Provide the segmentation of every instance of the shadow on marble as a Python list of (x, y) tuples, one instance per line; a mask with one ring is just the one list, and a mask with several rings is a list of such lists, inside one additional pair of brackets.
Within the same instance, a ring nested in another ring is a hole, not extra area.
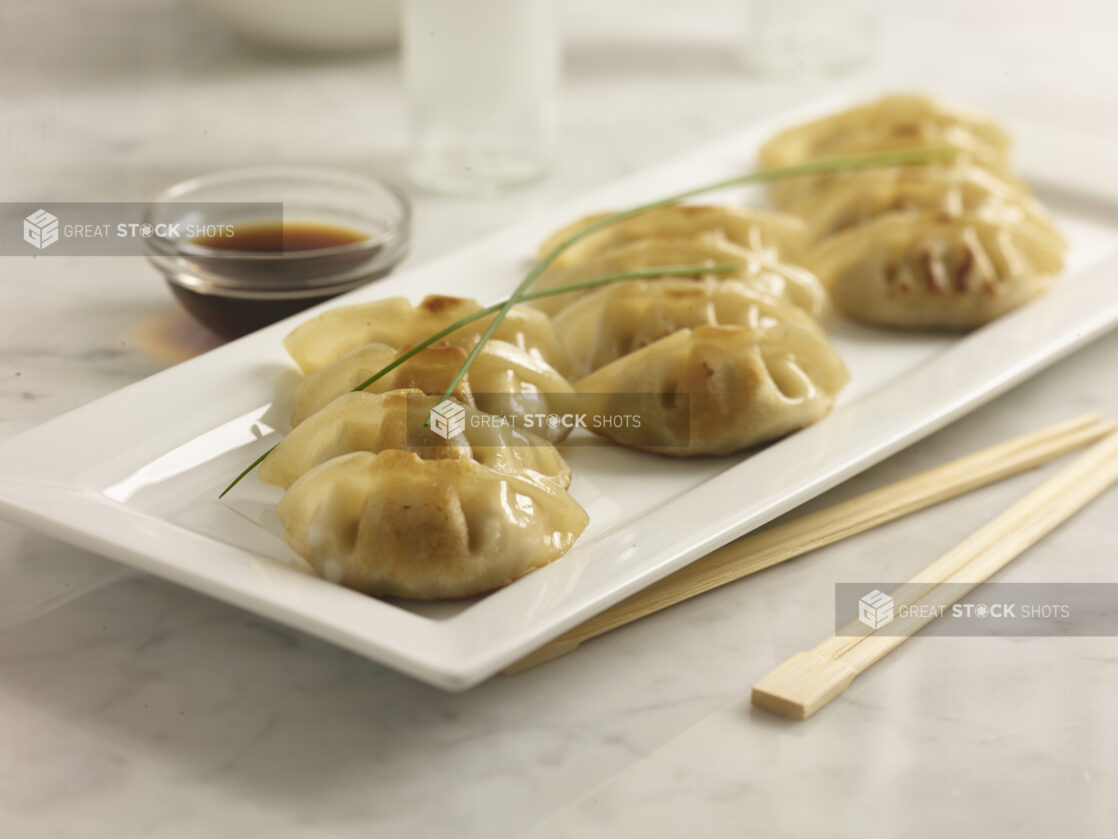
[[(697, 680), (672, 680), (668, 674), (686, 666), (685, 650), (628, 656), (618, 663), (610, 655), (581, 656), (514, 679), (497, 678), (465, 694), (446, 694), (332, 646), (138, 572), (112, 581), (44, 614), (0, 632), (0, 694), (65, 725), (70, 735), (109, 747), (132, 767), (144, 766), (220, 789), (221, 794), (309, 822), (333, 820), (339, 810), (358, 813), (371, 826), (383, 817), (402, 829), (422, 825), (441, 836), (465, 819), (491, 824), (499, 832), (523, 828), (533, 817), (592, 787), (710, 713), (722, 703), (718, 688)], [(84, 560), (103, 565), (106, 561), (40, 536), (29, 536), (28, 556), (58, 556), (63, 568)], [(495, 785), (510, 802), (502, 812), (489, 815), (481, 789)], [(441, 801), (438, 812), (426, 807), (434, 795)], [(568, 688), (577, 675), (581, 686), (573, 694)]]

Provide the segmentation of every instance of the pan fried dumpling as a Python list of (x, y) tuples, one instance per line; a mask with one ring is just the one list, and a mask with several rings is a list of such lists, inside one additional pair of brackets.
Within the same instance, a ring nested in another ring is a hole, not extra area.
[(587, 526), (587, 514), (571, 496), (552, 481), (527, 474), (516, 475), (495, 471), (470, 458), (425, 460), (409, 451), (387, 450), (379, 453), (359, 452), (338, 456), (308, 471), (292, 484), (276, 508), (289, 545), (324, 578), (372, 595), (424, 599), (463, 598), (499, 588), (566, 553)]
[[(780, 132), (762, 147), (759, 160), (764, 168), (785, 167), (823, 158), (949, 145), (959, 150), (958, 162), (972, 162), (996, 172), (1007, 172), (1010, 140), (1004, 130), (988, 117), (916, 95), (889, 95), (875, 102), (865, 104)], [(774, 206), (787, 208), (828, 180), (828, 176), (796, 178), (772, 183), (768, 190)]]
[[(620, 444), (674, 456), (717, 455), (726, 454), (776, 439), (819, 420), (830, 411), (836, 395), (850, 378), (844, 365), (821, 331), (796, 322), (758, 327), (701, 326), (680, 331), (622, 357), (575, 383), (581, 395), (580, 408), (589, 412), (591, 430)], [(634, 403), (638, 406), (639, 423), (613, 422), (613, 418), (634, 413)], [(632, 394), (648, 394), (651, 398), (635, 403)]]
[[(395, 298), (331, 309), (297, 327), (284, 341), (284, 346), (305, 375), (309, 374), (361, 346), (375, 342), (397, 348), (417, 344), (462, 318), (480, 311), (482, 307), (475, 300), (431, 294), (414, 308), (405, 298)], [(515, 344), (560, 371), (565, 363), (548, 320), (533, 309), (517, 305), (502, 321), (492, 337)], [(471, 323), (449, 335), (439, 343), (471, 348), (491, 321), (491, 316)]]
[[(484, 412), (512, 419), (563, 412), (569, 403), (567, 397), (574, 392), (570, 382), (545, 363), (529, 356), (517, 347), (506, 342), (489, 340), (468, 372), (469, 380), (478, 409)], [(561, 426), (533, 427), (536, 433), (554, 443), (562, 441), (571, 431)]]
[[(687, 205), (675, 205), (649, 211), (625, 220), (611, 224), (575, 243), (562, 252), (550, 266), (555, 269), (568, 267), (611, 248), (636, 240), (655, 237), (678, 237), (712, 231), (721, 233), (728, 241), (750, 250), (768, 252), (775, 258), (793, 262), (800, 262), (807, 243), (805, 227), (800, 219), (792, 215), (738, 207)], [(584, 218), (556, 232), (541, 245), (538, 256), (542, 259), (573, 235), (612, 214), (602, 213)]]
[[(549, 365), (513, 344), (491, 338), (483, 348), (456, 390), (459, 400), (484, 412), (513, 419), (524, 416), (557, 412), (566, 395), (572, 392), (571, 384)], [(369, 344), (351, 352), (308, 376), (296, 388), (292, 425), (296, 426), (337, 397), (351, 391), (406, 350), (394, 351), (382, 344)], [(434, 346), (423, 350), (366, 388), (366, 392), (379, 393), (402, 388), (417, 388), (425, 393), (441, 395), (466, 360), (468, 353), (462, 347)], [(550, 442), (559, 442), (570, 430), (558, 426), (539, 430)]]
[(897, 327), (959, 329), (972, 328), (988, 322), (1042, 294), (1063, 267), (1063, 242), (1030, 222), (996, 223), (972, 214), (948, 220), (926, 215), (888, 214), (841, 233), (820, 244), (811, 261), (830, 290), (837, 307), (847, 316), (868, 323)]
[(806, 199), (798, 202), (794, 209), (807, 223), (815, 239), (823, 239), (888, 212), (927, 213), (946, 218), (975, 214), (991, 220), (1012, 223), (1027, 220), (1056, 240), (1061, 238), (1043, 207), (1028, 192), (1028, 187), (1022, 183), (1007, 181), (980, 167), (972, 166), (942, 167), (918, 166), (845, 173), (834, 177)]
[[(359, 348), (320, 368), (300, 381), (294, 391), (294, 407), (290, 423), (294, 427), (338, 397), (349, 392), (393, 361), (401, 352), (385, 344), (371, 343)], [(380, 393), (398, 389), (413, 388), (425, 393), (443, 393), (457, 368), (448, 373), (446, 368), (456, 360), (464, 360), (466, 352), (459, 347), (433, 346), (421, 352), (365, 388), (366, 393)], [(464, 379), (457, 387), (455, 395), (466, 404), (474, 404), (468, 380)]]
[(784, 322), (797, 323), (811, 329), (818, 329), (812, 318), (796, 306), (739, 283), (706, 278), (698, 281), (671, 279), (648, 281), (630, 281), (606, 286), (580, 298), (554, 317), (555, 331), (564, 344), (574, 377), (581, 377), (619, 358), (684, 328), (711, 325), (762, 327)]
[[(532, 290), (543, 290), (629, 271), (673, 265), (731, 264), (741, 266), (736, 273), (704, 275), (723, 280), (734, 280), (790, 302), (813, 316), (821, 315), (826, 301), (825, 293), (816, 278), (805, 269), (772, 259), (734, 244), (718, 233), (706, 233), (688, 237), (642, 239), (604, 251), (566, 269), (547, 271), (540, 278)], [(571, 292), (535, 300), (531, 304), (550, 314), (554, 314), (586, 292)]]
[(464, 430), (448, 439), (436, 434), (426, 423), (431, 411), (440, 401), (440, 395), (425, 395), (421, 390), (407, 389), (378, 394), (363, 392), (348, 393), (335, 399), (287, 435), (267, 456), (259, 468), (260, 481), (287, 488), (300, 476), (315, 466), (340, 455), (358, 451), (378, 452), (389, 449), (413, 451), (424, 459), (474, 459), (493, 470), (515, 474), (531, 472), (552, 480), (565, 489), (570, 483), (570, 469), (554, 447), (543, 439), (465, 405)]

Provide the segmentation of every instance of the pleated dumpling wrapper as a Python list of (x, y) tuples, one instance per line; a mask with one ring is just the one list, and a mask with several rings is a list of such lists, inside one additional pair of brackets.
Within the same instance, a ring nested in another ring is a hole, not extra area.
[(470, 458), (425, 460), (413, 452), (390, 449), (379, 453), (357, 452), (333, 458), (303, 474), (288, 490), (276, 508), (289, 545), (324, 578), (372, 595), (422, 599), (464, 598), (494, 590), (560, 557), (571, 548), (588, 523), (587, 514), (569, 494), (552, 481), (528, 474), (515, 475), (493, 470)]
[(811, 258), (814, 267), (830, 290), (837, 308), (853, 319), (872, 324), (903, 328), (968, 329), (984, 324), (1044, 293), (1063, 267), (1064, 240), (1024, 220), (1017, 223), (991, 221), (976, 215), (945, 219), (929, 215), (886, 214), (831, 238), (819, 246)]
[[(780, 168), (824, 158), (942, 146), (959, 150), (956, 162), (975, 163), (998, 173), (1007, 171), (1011, 141), (1006, 132), (988, 116), (916, 95), (896, 94), (784, 130), (765, 143), (760, 152), (760, 161), (763, 168)], [(770, 199), (777, 208), (787, 209), (833, 176), (806, 176), (772, 182), (769, 186)]]
[(684, 328), (711, 325), (762, 327), (785, 322), (801, 323), (815, 329), (815, 321), (800, 308), (741, 283), (716, 280), (710, 277), (697, 281), (669, 279), (624, 282), (606, 286), (580, 298), (554, 317), (555, 332), (563, 343), (569, 359), (573, 378), (581, 378), (615, 360)]
[(311, 468), (338, 456), (358, 451), (378, 452), (389, 449), (410, 450), (424, 459), (473, 459), (496, 471), (512, 474), (534, 473), (565, 488), (570, 485), (571, 471), (556, 449), (544, 439), (467, 405), (462, 406), (462, 430), (445, 438), (431, 429), (428, 420), (441, 399), (414, 389), (402, 389), (380, 394), (364, 392), (348, 393), (335, 399), (288, 434), (267, 456), (259, 467), (260, 480), (286, 489)]
[[(789, 322), (755, 328), (745, 327), (704, 326), (682, 330), (620, 358), (575, 383), (581, 396), (580, 408), (588, 413), (590, 430), (623, 445), (674, 456), (721, 455), (769, 442), (817, 421), (830, 412), (836, 395), (850, 378), (843, 363), (818, 326)], [(639, 423), (615, 422), (615, 418), (633, 413), (638, 407)], [(648, 396), (635, 402), (634, 394)]]
[(981, 167), (971, 165), (954, 167), (915, 166), (845, 173), (835, 177), (806, 199), (797, 204), (794, 211), (804, 218), (816, 240), (822, 240), (883, 214), (898, 212), (913, 214), (926, 213), (949, 219), (971, 214), (1006, 223), (1029, 221), (1051, 238), (1062, 239), (1044, 208), (1029, 192), (1027, 185), (1015, 180), (1006, 180)]
[[(640, 239), (685, 236), (706, 232), (719, 232), (730, 242), (754, 251), (767, 252), (774, 258), (796, 263), (800, 261), (807, 244), (806, 230), (802, 220), (792, 215), (748, 208), (704, 205), (674, 205), (648, 211), (624, 220), (611, 223), (579, 240), (560, 253), (550, 267), (557, 269), (566, 268), (608, 249)], [(539, 248), (539, 258), (543, 258), (576, 234), (609, 217), (612, 213), (600, 213), (583, 218), (554, 233)]]
[[(406, 298), (393, 298), (331, 309), (300, 325), (285, 338), (284, 347), (304, 374), (310, 374), (351, 351), (369, 343), (380, 343), (396, 348), (418, 344), (459, 320), (482, 310), (480, 304), (470, 299), (437, 295), (430, 295), (414, 307)], [(515, 306), (498, 325), (493, 337), (516, 345), (562, 372), (566, 364), (548, 320), (537, 311), (525, 306)], [(491, 322), (492, 315), (473, 322), (447, 336), (440, 343), (471, 348)]]
[[(561, 412), (572, 389), (568, 381), (545, 362), (508, 342), (491, 339), (483, 348), (456, 390), (456, 396), (465, 403), (485, 412), (514, 420)], [(305, 378), (296, 386), (292, 422), (294, 427), (338, 397), (350, 391), (386, 366), (405, 350), (395, 351), (383, 344), (368, 344), (349, 353)], [(366, 392), (376, 393), (403, 388), (416, 388), (428, 394), (443, 394), (469, 354), (462, 347), (434, 346), (423, 350), (367, 387)], [(570, 430), (556, 427), (542, 429), (541, 433), (551, 442), (560, 442)]]
[[(689, 236), (640, 239), (603, 251), (565, 269), (544, 271), (532, 290), (544, 290), (616, 274), (649, 268), (680, 265), (734, 265), (738, 269), (732, 273), (696, 275), (740, 282), (787, 301), (815, 317), (820, 316), (825, 308), (826, 296), (817, 279), (805, 268), (776, 260), (767, 255), (744, 248), (728, 240), (718, 231)], [(553, 315), (588, 291), (560, 294), (535, 300), (530, 304)]]

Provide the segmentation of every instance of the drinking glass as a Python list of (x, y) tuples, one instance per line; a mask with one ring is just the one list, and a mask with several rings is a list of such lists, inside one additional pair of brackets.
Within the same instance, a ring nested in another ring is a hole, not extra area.
[(403, 66), (411, 113), (412, 136), (409, 171), (416, 183), (443, 192), (484, 195), (541, 177), (546, 171), (552, 151), (556, 104), (560, 74), (560, 39), (553, 0), (406, 0), (403, 19)]

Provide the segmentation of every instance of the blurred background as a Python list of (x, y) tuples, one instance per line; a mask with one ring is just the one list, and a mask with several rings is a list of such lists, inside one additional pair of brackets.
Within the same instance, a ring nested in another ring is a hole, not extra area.
[[(1086, 129), (1118, 122), (1118, 98), (1102, 94), (1118, 83), (1118, 62), (1113, 61), (1114, 5), (1094, 0), (962, 0), (814, 3), (755, 0), (692, 0), (686, 4), (612, 0), (556, 0), (564, 50), (554, 161), (549, 178), (530, 190), (464, 213), (461, 202), (423, 201), (414, 255), (420, 258), (459, 246), (484, 230), (781, 110), (842, 88), (927, 90), (996, 111), (1007, 123), (1024, 116), (1079, 125)], [(300, 162), (400, 175), (408, 144), (407, 104), (397, 48), (398, 3), (391, 0), (329, 0), (311, 3), (282, 0), (106, 0), (102, 2), (7, 0), (0, 7), (0, 94), (3, 98), (0, 185), (4, 198), (87, 200), (140, 199), (186, 175), (261, 162)], [(876, 10), (876, 30), (866, 33), (867, 59), (846, 70), (757, 72), (745, 65), (750, 17), (782, 5), (802, 21), (821, 16), (858, 19), (866, 7)]]
[[(266, 163), (312, 164), (390, 178), (404, 187), (415, 207), (410, 264), (449, 252), (574, 195), (811, 100), (903, 90), (927, 92), (989, 110), (1009, 125), (1042, 122), (1095, 138), (1118, 136), (1118, 66), (1112, 44), (1118, 7), (1096, 0), (954, 0), (833, 3), (807, 0), (692, 0), (686, 4), (623, 0), (554, 0), (562, 56), (550, 158), (542, 179), (486, 197), (451, 196), (419, 186), (408, 178), (409, 104), (399, 50), (400, 5), (392, 0), (300, 2), (289, 0), (106, 0), (102, 2), (5, 0), (0, 9), (0, 201), (142, 201), (177, 181), (216, 170)], [(0, 306), (23, 313), (0, 337), (4, 357), (62, 342), (113, 359), (104, 376), (73, 383), (36, 414), (54, 414), (214, 345), (217, 340), (182, 316), (155, 271), (142, 258), (8, 258), (1, 263)], [(484, 53), (518, 34), (497, 23), (471, 34), (467, 49)], [(820, 61), (820, 43), (839, 46), (835, 60)]]

